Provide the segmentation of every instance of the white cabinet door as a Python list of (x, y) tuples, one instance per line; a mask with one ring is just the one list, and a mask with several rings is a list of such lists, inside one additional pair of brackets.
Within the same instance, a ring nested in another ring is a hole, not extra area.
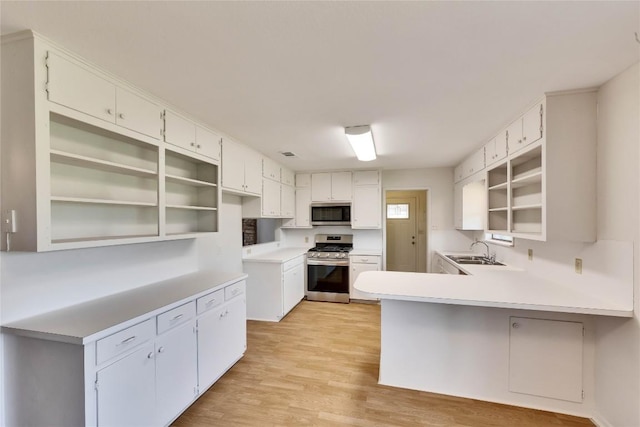
[(281, 192), (281, 183), (267, 179), (263, 179), (262, 200), (262, 215), (274, 217), (280, 216)]
[(457, 229), (462, 229), (463, 225), (463, 215), (462, 211), (463, 207), (462, 208), (463, 202), (463, 183), (457, 182), (454, 186), (454, 227)]
[(310, 227), (310, 215), (311, 193), (311, 187), (303, 187), (301, 188), (297, 188), (295, 194), (295, 201), (296, 205), (295, 212), (295, 223), (296, 227)]
[(379, 171), (357, 171), (353, 173), (353, 186), (364, 185), (376, 185), (380, 184)]
[(328, 202), (332, 200), (331, 185), (331, 173), (315, 173), (311, 175), (311, 198), (313, 202)]
[(523, 146), (530, 144), (542, 138), (543, 130), (543, 111), (542, 104), (537, 104), (528, 111), (523, 117)]
[(357, 229), (377, 229), (381, 228), (382, 207), (380, 187), (376, 185), (367, 185), (365, 186), (355, 186), (353, 196), (353, 205), (352, 228)]
[(262, 177), (272, 180), (280, 181), (280, 165), (276, 162), (266, 157), (262, 159)]
[(222, 146), (222, 160), (221, 164), (222, 170), (222, 186), (229, 189), (245, 192), (244, 175), (244, 151), (242, 145), (230, 140), (224, 139)]
[(294, 172), (290, 170), (283, 167), (281, 167), (281, 169), (280, 174), (281, 172), (280, 179), (281, 183), (291, 186), (295, 186), (295, 176)]
[(188, 150), (195, 151), (196, 132), (194, 123), (174, 113), (169, 110), (165, 110), (165, 123), (164, 140), (169, 143)]
[(301, 174), (296, 174), (295, 179), (295, 183), (296, 187), (300, 188), (301, 187), (310, 187), (311, 185), (311, 174), (305, 173)]
[(331, 174), (331, 197), (333, 201), (352, 201), (352, 172), (336, 172)]
[(260, 195), (262, 188), (262, 156), (257, 152), (247, 147), (244, 151), (244, 171), (245, 191), (252, 194)]
[(77, 64), (52, 52), (48, 52), (47, 62), (48, 68), (48, 99), (53, 102), (110, 122), (115, 123), (116, 101), (116, 88), (114, 84), (91, 72)]
[(246, 302), (243, 295), (234, 299), (217, 309), (203, 315), (198, 320), (198, 382), (201, 393), (217, 380), (235, 361), (239, 359), (246, 349)]
[(221, 137), (215, 133), (203, 127), (196, 125), (195, 131), (196, 147), (196, 151), (200, 154), (219, 161), (221, 157)]
[(506, 158), (507, 154), (507, 133), (506, 128), (494, 138), (488, 142), (485, 146), (485, 152), (486, 166), (488, 167)]
[(509, 126), (506, 131), (507, 133), (508, 151), (510, 154), (515, 152), (520, 149), (524, 146), (523, 142), (522, 127), (522, 118), (519, 118), (510, 125)]
[(379, 257), (373, 255), (372, 259), (378, 260), (377, 263), (351, 263), (350, 288), (350, 298), (354, 299), (369, 300), (375, 300), (376, 298), (372, 297), (367, 294), (361, 292), (354, 288), (354, 284), (356, 280), (360, 273), (367, 271), (380, 271), (379, 261)]
[(282, 184), (281, 187), (281, 217), (286, 218), (295, 218), (295, 207), (296, 203), (295, 196), (295, 191), (294, 187), (287, 185)]
[(121, 126), (159, 140), (162, 135), (163, 122), (162, 121), (162, 108), (158, 105), (131, 92), (119, 87), (116, 90), (116, 123)]
[(155, 369), (154, 348), (153, 344), (147, 344), (131, 354), (101, 370), (97, 374), (97, 402), (98, 426), (146, 426), (156, 424), (155, 417)]
[(304, 263), (302, 262), (294, 267), (284, 272), (283, 279), (283, 300), (284, 316), (303, 299), (305, 291), (304, 288)]
[(157, 338), (156, 345), (156, 365), (157, 425), (166, 425), (189, 405), (197, 395), (197, 345), (195, 329), (195, 319), (169, 331)]
[(575, 402), (582, 402), (583, 366), (583, 324), (578, 322), (561, 321), (511, 317), (510, 322), (509, 349), (509, 391)]

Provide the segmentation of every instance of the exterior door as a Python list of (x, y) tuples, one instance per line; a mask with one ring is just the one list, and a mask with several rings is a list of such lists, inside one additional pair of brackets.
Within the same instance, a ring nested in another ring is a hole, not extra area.
[(417, 230), (417, 199), (414, 197), (404, 197), (400, 198), (387, 198), (387, 271), (417, 272), (418, 262), (418, 248), (417, 243), (418, 239)]

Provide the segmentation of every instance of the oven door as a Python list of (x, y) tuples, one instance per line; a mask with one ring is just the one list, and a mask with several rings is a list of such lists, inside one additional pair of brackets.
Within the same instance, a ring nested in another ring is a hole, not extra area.
[(312, 260), (307, 260), (307, 286), (306, 295), (308, 300), (317, 301), (340, 302), (349, 303), (349, 260), (326, 261)]

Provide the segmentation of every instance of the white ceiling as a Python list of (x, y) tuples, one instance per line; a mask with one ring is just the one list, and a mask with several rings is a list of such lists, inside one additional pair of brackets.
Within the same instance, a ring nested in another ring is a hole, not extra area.
[[(310, 170), (377, 167), (388, 169), (452, 166), (492, 136), (544, 92), (598, 86), (640, 59), (640, 49), (633, 32), (640, 32), (640, 1), (540, 2), (154, 2), (1, 1), (1, 34), (30, 28), (254, 148), (296, 170)], [(357, 162), (344, 137), (343, 126), (372, 125), (379, 158), (371, 163)], [(294, 151), (300, 158), (285, 159), (279, 151)]]

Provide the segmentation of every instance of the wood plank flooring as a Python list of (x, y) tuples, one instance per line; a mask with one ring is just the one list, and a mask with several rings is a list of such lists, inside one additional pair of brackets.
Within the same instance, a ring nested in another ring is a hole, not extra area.
[(588, 419), (473, 400), (377, 385), (380, 344), (380, 306), (370, 304), (341, 304), (302, 301), (281, 323), (248, 321), (248, 348), (244, 357), (172, 425), (179, 427), (234, 426), (410, 426), (466, 427), (545, 427), (558, 426), (579, 427), (594, 426)]

